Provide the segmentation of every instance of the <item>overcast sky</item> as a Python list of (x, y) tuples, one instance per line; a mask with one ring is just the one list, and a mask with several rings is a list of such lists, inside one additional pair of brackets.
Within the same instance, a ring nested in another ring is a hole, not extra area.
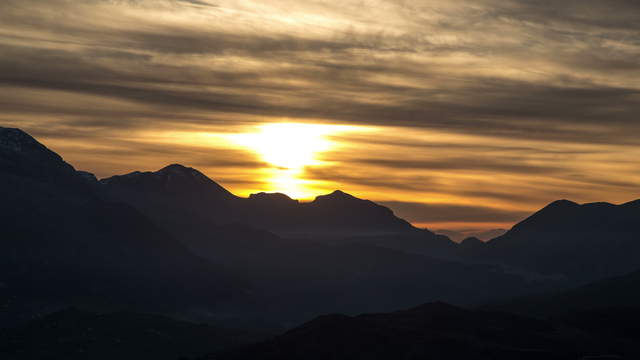
[(332, 144), (315, 155), (319, 161), (303, 167), (294, 175), (305, 184), (305, 198), (338, 188), (361, 197), (383, 202), (417, 225), (469, 229), (509, 226), (552, 200), (566, 198), (580, 202), (605, 201), (618, 203), (640, 198), (640, 1), (630, 0), (505, 0), (357, 1), (245, 0), (0, 0), (0, 126), (19, 127), (31, 133), (78, 168), (104, 177), (136, 170), (156, 170), (171, 162), (196, 167), (240, 196), (259, 191), (284, 191), (270, 176), (281, 169), (253, 149), (223, 141), (224, 136), (255, 131), (268, 122), (342, 125), (322, 136)]

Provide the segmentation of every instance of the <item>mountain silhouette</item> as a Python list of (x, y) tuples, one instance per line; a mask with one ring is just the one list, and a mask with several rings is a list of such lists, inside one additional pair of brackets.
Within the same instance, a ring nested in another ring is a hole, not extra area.
[[(64, 161), (60, 156), (43, 145), (26, 133), (18, 129), (0, 127), (0, 185), (7, 197), (6, 201), (13, 201), (25, 191), (31, 191), (51, 197), (87, 196), (91, 191), (90, 183), (85, 177), (87, 173), (79, 173), (69, 164)], [(51, 191), (54, 186), (56, 191)]]
[(471, 252), (478, 251), (482, 251), (482, 249), (486, 246), (485, 242), (482, 241), (476, 237), (468, 237), (463, 240), (460, 244), (459, 248), (464, 251)]
[(136, 195), (140, 193), (148, 193), (155, 194), (159, 193), (172, 194), (189, 197), (196, 196), (204, 196), (211, 200), (226, 199), (233, 198), (232, 194), (197, 170), (177, 164), (171, 164), (155, 172), (134, 172), (129, 174), (107, 178), (100, 181), (103, 184), (124, 189), (134, 190)]
[(525, 281), (522, 277), (505, 273), (492, 266), (482, 265), (473, 265), (385, 248), (364, 243), (314, 241), (284, 238), (263, 230), (252, 228), (242, 224), (232, 224), (218, 227), (209, 236), (190, 243), (193, 252), (223, 266), (240, 269), (251, 281), (254, 295), (262, 300), (259, 311), (265, 314), (275, 314), (274, 320), (291, 323), (303, 321), (311, 315), (332, 312), (358, 313), (364, 311), (385, 311), (410, 305), (420, 301), (441, 299), (460, 304), (477, 304), (504, 296), (528, 293), (548, 289), (548, 284)]
[[(564, 323), (539, 320), (500, 312), (469, 310), (437, 302), (402, 311), (354, 316), (338, 315), (326, 315), (317, 318), (268, 341), (235, 350), (211, 355), (205, 358), (210, 360), (253, 359), (397, 359), (578, 359), (592, 357), (605, 359), (618, 358), (622, 355), (636, 356), (639, 348), (627, 339), (616, 338), (603, 340), (599, 334), (577, 330)], [(627, 344), (628, 348), (613, 348), (620, 343)]]
[(169, 230), (182, 234), (189, 228), (200, 227), (205, 232), (210, 231), (206, 227), (236, 223), (241, 223), (282, 234), (301, 236), (345, 236), (363, 233), (389, 232), (395, 233), (415, 230), (409, 223), (395, 216), (390, 209), (366, 200), (362, 200), (338, 190), (326, 195), (319, 196), (311, 202), (304, 203), (291, 199), (283, 194), (257, 193), (245, 198), (237, 197), (195, 169), (174, 164), (155, 172), (136, 172), (125, 175), (111, 177), (100, 181), (103, 188), (109, 197), (132, 205), (168, 226)]
[(186, 356), (200, 356), (215, 351), (261, 340), (262, 334), (239, 330), (222, 328), (176, 320), (156, 315), (126, 312), (94, 313), (71, 308), (37, 318), (14, 328), (0, 330), (0, 356), (7, 360), (48, 359), (82, 359), (105, 360), (116, 359), (131, 360), (143, 358), (174, 360)]
[(135, 172), (127, 175), (111, 177), (100, 181), (105, 198), (126, 203), (146, 214), (172, 234), (187, 244), (198, 243), (214, 234), (220, 226), (232, 224), (244, 224), (250, 227), (266, 230), (284, 237), (346, 244), (351, 243), (365, 244), (430, 256), (449, 258), (455, 257), (455, 245), (448, 238), (423, 229), (417, 229), (406, 221), (397, 217), (390, 209), (368, 200), (363, 200), (339, 190), (326, 195), (321, 195), (309, 202), (301, 202), (279, 193), (257, 193), (245, 198), (235, 196), (196, 170), (179, 165), (172, 165), (156, 172)]
[(548, 205), (516, 225), (505, 234), (488, 242), (485, 247), (474, 253), (477, 259), (503, 264), (543, 274), (563, 276), (577, 283), (582, 283), (626, 273), (640, 269), (640, 259), (637, 255), (640, 251), (640, 210), (639, 201), (616, 205), (605, 203), (590, 203), (581, 205), (567, 200), (559, 200)]
[(582, 311), (591, 311), (597, 309), (635, 308), (640, 312), (640, 270), (631, 273), (590, 283), (573, 289), (527, 296), (488, 306), (486, 308), (547, 317), (556, 317), (560, 315)]
[[(324, 316), (263, 344), (216, 356), (264, 355), (256, 358), (299, 358), (303, 352), (310, 358), (344, 358), (361, 354), (365, 358), (445, 356), (462, 358), (474, 353), (481, 358), (558, 358), (604, 354), (617, 343), (624, 349), (633, 349), (615, 327), (635, 328), (622, 322), (625, 316), (634, 319), (640, 264), (638, 253), (640, 200), (616, 206), (608, 203), (579, 204), (565, 200), (553, 202), (487, 244), (472, 236), (459, 244), (426, 229), (417, 229), (385, 207), (338, 190), (305, 203), (278, 193), (257, 193), (244, 198), (234, 195), (196, 169), (174, 164), (154, 172), (138, 172), (97, 180), (92, 174), (78, 170), (29, 135), (17, 129), (0, 128), (0, 228), (3, 234), (0, 244), (0, 328), (75, 305), (96, 312), (123, 310), (160, 313), (193, 319), (289, 328), (323, 313), (348, 314)], [(467, 310), (439, 302), (400, 312), (383, 313), (427, 301), (441, 301), (464, 307), (490, 303), (516, 313), (550, 318), (544, 321), (496, 312)], [(579, 287), (592, 281), (624, 274), (628, 275)], [(612, 330), (606, 334), (594, 330), (600, 326)], [(574, 345), (586, 340), (593, 348)], [(374, 315), (351, 316), (365, 311)], [(354, 337), (345, 343), (348, 334)]]
[[(232, 298), (242, 298), (247, 284), (238, 276), (191, 253), (185, 245), (168, 234), (142, 213), (129, 205), (105, 200), (86, 173), (78, 172), (54, 153), (20, 130), (1, 128), (0, 133), (0, 188), (2, 195), (0, 206), (0, 226), (2, 233), (0, 244), (0, 271), (3, 275), (0, 288), (3, 310), (0, 314), (0, 322), (4, 325), (36, 313), (71, 305), (107, 308), (138, 308), (170, 311), (191, 306), (206, 306), (212, 308)], [(171, 297), (159, 295), (173, 293)]]
[[(193, 314), (192, 308), (201, 309), (195, 316), (225, 311), (228, 317), (241, 316), (286, 326), (324, 312), (385, 311), (422, 301), (441, 299), (464, 304), (485, 302), (501, 296), (514, 296), (547, 289), (545, 284), (532, 283), (485, 265), (469, 265), (424, 255), (431, 248), (456, 246), (445, 237), (438, 237), (429, 231), (416, 229), (383, 206), (337, 191), (303, 204), (280, 194), (259, 194), (246, 198), (236, 197), (196, 170), (174, 164), (155, 172), (136, 173), (109, 178), (96, 183), (92, 175), (77, 171), (33, 140), (30, 145), (48, 154), (46, 158), (28, 164), (36, 174), (46, 173), (45, 169), (60, 167), (64, 181), (14, 171), (14, 167), (0, 167), (0, 172), (10, 174), (21, 191), (11, 190), (12, 201), (0, 203), (0, 210), (5, 215), (0, 221), (6, 235), (0, 245), (3, 254), (1, 270), (10, 275), (3, 278), (0, 294), (10, 298), (0, 320), (15, 321), (22, 317), (70, 306)], [(266, 231), (260, 225), (306, 231), (315, 229), (333, 239), (285, 237)], [(393, 250), (393, 246), (408, 249), (413, 246), (424, 254)], [(377, 234), (373, 236), (339, 237), (335, 235)], [(90, 185), (86, 187), (67, 185), (74, 182)]]

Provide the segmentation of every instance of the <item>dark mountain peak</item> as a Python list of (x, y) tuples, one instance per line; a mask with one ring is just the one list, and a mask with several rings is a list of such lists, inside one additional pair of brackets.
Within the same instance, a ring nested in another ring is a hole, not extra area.
[(172, 164), (154, 172), (144, 172), (136, 171), (128, 174), (115, 176), (100, 180), (101, 184), (113, 187), (125, 187), (131, 190), (135, 190), (143, 192), (153, 192), (190, 193), (201, 193), (204, 191), (210, 195), (214, 194), (224, 197), (234, 197), (231, 193), (199, 171), (195, 169), (178, 164)]
[(313, 202), (332, 201), (350, 201), (354, 200), (361, 201), (366, 201), (344, 192), (340, 190), (335, 190), (329, 194), (317, 196)]
[(261, 192), (259, 193), (250, 194), (249, 199), (255, 201), (263, 202), (271, 204), (297, 204), (299, 201), (292, 199), (287, 195), (282, 193), (271, 193)]
[[(67, 191), (71, 190), (72, 193), (85, 193), (89, 191), (86, 180), (82, 179), (72, 166), (64, 161), (61, 156), (52, 151), (25, 132), (19, 129), (0, 127), (0, 174), (5, 175), (5, 180), (10, 182), (9, 177), (17, 177), (19, 182), (27, 179), (45, 184), (60, 186)], [(68, 192), (65, 196), (72, 194)]]
[(466, 310), (450, 304), (440, 301), (435, 301), (420, 305), (416, 307), (405, 310), (398, 311), (400, 313), (404, 312), (408, 313), (425, 314), (425, 313), (436, 314), (445, 314), (455, 312), (465, 312)]
[(580, 205), (581, 207), (589, 209), (598, 209), (613, 208), (618, 206), (607, 202), (594, 202), (592, 203), (588, 203)]
[(199, 173), (198, 171), (192, 168), (179, 164), (170, 164), (161, 169), (156, 172), (158, 174), (164, 174), (162, 173), (171, 174), (175, 174), (186, 175), (191, 174), (195, 172)]
[(549, 204), (526, 219), (515, 225), (507, 234), (517, 231), (521, 231), (525, 229), (531, 230), (552, 227), (563, 224), (568, 217), (572, 217), (581, 209), (581, 205), (572, 201), (562, 199), (564, 200), (557, 200)]
[(460, 243), (460, 246), (467, 248), (476, 248), (485, 245), (485, 243), (481, 240), (476, 237), (469, 237), (465, 239)]
[(52, 151), (25, 132), (19, 129), (13, 128), (8, 128), (0, 127), (0, 154), (2, 158), (17, 157), (23, 161), (28, 160), (36, 162), (48, 162), (63, 163), (69, 167), (71, 166), (63, 162), (62, 157)]
[(312, 202), (303, 204), (310, 212), (309, 215), (314, 218), (319, 220), (324, 226), (336, 226), (344, 228), (368, 228), (368, 230), (377, 230), (384, 229), (390, 231), (397, 231), (414, 230), (415, 228), (406, 221), (395, 216), (392, 210), (386, 207), (369, 200), (361, 199), (339, 190), (337, 190), (329, 194), (317, 196)]
[(541, 210), (562, 209), (573, 209), (581, 206), (577, 203), (569, 200), (563, 199), (559, 200), (556, 200), (549, 204), (544, 208)]
[(640, 209), (640, 199), (632, 201), (622, 204), (621, 206), (626, 208), (639, 209)]
[(28, 156), (38, 155), (41, 157), (48, 157), (57, 161), (62, 161), (62, 158), (57, 154), (47, 148), (27, 133), (17, 128), (8, 128), (0, 127), (0, 148), (2, 152), (11, 152)]
[(190, 179), (196, 182), (205, 183), (214, 183), (214, 181), (209, 178), (205, 175), (199, 171), (193, 168), (184, 166), (179, 164), (171, 164), (153, 173), (157, 176), (167, 177), (165, 178), (169, 179), (172, 177), (181, 177), (185, 179)]

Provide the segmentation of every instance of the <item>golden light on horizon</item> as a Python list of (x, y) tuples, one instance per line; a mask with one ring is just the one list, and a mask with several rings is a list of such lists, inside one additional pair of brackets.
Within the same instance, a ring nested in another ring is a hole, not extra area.
[(297, 199), (307, 199), (320, 193), (316, 186), (318, 182), (304, 178), (304, 171), (307, 166), (321, 166), (327, 163), (321, 159), (321, 154), (338, 148), (341, 144), (330, 137), (346, 132), (371, 130), (354, 126), (287, 122), (271, 123), (256, 126), (255, 131), (228, 135), (225, 137), (233, 143), (258, 155), (262, 161), (272, 166), (267, 172), (264, 181), (269, 184), (268, 192), (280, 192)]

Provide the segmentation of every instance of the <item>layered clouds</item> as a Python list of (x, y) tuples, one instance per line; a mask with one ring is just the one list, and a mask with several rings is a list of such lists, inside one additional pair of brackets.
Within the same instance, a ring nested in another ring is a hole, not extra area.
[(319, 155), (325, 163), (305, 168), (301, 176), (313, 193), (337, 188), (391, 204), (399, 214), (423, 225), (505, 226), (549, 201), (564, 197), (580, 201), (607, 200), (620, 203), (640, 196), (640, 118), (640, 3), (620, 0), (517, 1), (513, 0), (435, 1), (345, 1), (85, 0), (3, 0), (0, 4), (0, 123), (29, 130), (74, 163), (101, 176), (141, 169), (155, 169), (174, 161), (197, 167), (238, 194), (274, 189), (264, 175), (272, 167), (256, 154), (207, 135), (247, 132), (263, 123), (282, 121), (361, 126), (362, 130), (333, 135), (330, 139), (340, 146)]

